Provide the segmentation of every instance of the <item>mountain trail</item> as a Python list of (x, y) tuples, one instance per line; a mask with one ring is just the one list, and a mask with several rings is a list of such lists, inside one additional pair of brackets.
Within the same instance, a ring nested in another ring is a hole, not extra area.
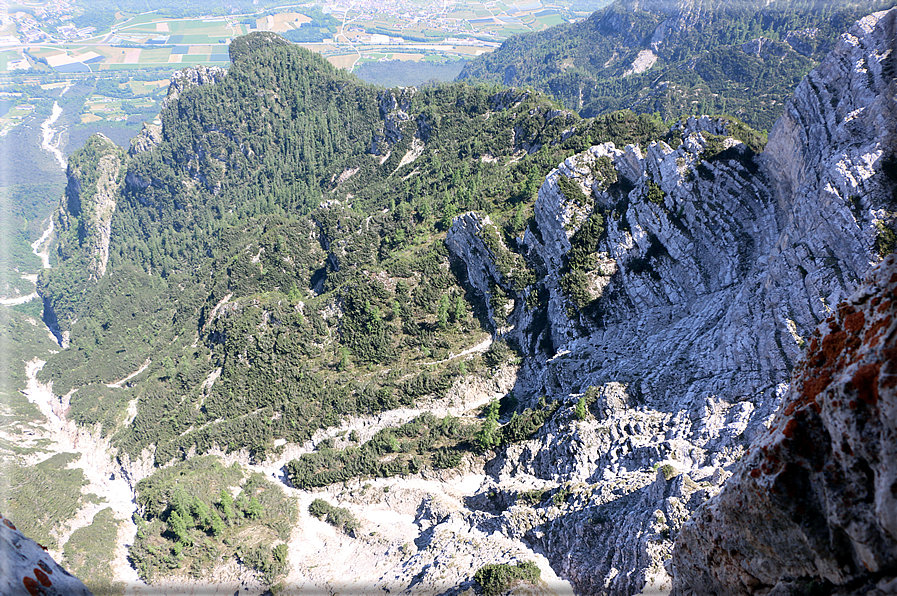
[(109, 388), (119, 388), (123, 387), (125, 383), (137, 376), (141, 373), (146, 370), (151, 363), (151, 359), (147, 358), (140, 368), (121, 379), (105, 385)]

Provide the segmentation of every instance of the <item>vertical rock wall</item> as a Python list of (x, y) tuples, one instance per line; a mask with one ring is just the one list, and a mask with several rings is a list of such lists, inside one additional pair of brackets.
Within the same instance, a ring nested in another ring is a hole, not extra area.
[[(661, 141), (647, 147), (600, 145), (566, 160), (545, 179), (535, 207), (535, 229), (526, 232), (521, 249), (539, 281), (508, 296), (515, 305), (503, 334), (527, 354), (513, 394), (533, 403), (543, 394), (572, 406), (586, 395), (592, 408), (585, 420), (558, 416), (529, 442), (507, 448), (490, 468), (497, 485), (527, 478), (577, 484), (576, 497), (526, 532), (526, 538), (544, 549), (555, 568), (585, 594), (628, 594), (669, 585), (662, 565), (683, 522), (706, 498), (713, 495), (750, 443), (764, 434), (815, 327), (858, 287), (869, 266), (881, 259), (883, 231), (895, 226), (895, 181), (887, 168), (895, 148), (895, 10), (864, 18), (842, 39), (833, 53), (799, 87), (759, 157), (737, 138), (735, 123), (692, 118), (675, 129), (676, 147)], [(484, 288), (502, 282), (488, 251), (460, 250), (452, 238), (480, 236), (477, 217), (458, 218), (448, 246)], [(583, 227), (600, 214), (604, 230), (583, 267), (570, 264)], [(684, 479), (665, 488), (652, 488), (659, 467), (668, 465)], [(571, 295), (571, 275), (579, 276), (580, 297)], [(526, 300), (534, 293), (544, 297), (537, 306)]]
[(678, 537), (673, 555), (674, 595), (702, 594), (734, 595), (794, 592), (855, 594), (893, 594), (897, 583), (897, 318), (897, 256), (892, 255), (874, 269), (866, 283), (821, 324), (810, 340), (808, 352), (793, 376), (789, 393), (767, 432), (753, 443), (720, 494), (696, 512)]

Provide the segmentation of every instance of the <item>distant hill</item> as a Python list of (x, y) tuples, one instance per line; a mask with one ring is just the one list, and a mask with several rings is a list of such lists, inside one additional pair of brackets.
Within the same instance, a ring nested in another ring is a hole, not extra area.
[(585, 117), (627, 108), (639, 112), (659, 112), (665, 119), (687, 114), (724, 113), (734, 115), (755, 128), (770, 129), (799, 80), (830, 51), (841, 32), (863, 15), (895, 5), (894, 0), (822, 2), (818, 0), (747, 0), (732, 2), (717, 0), (619, 0), (578, 23), (560, 25), (538, 33), (517, 35), (507, 40), (497, 51), (468, 62), (458, 79), (486, 81), (515, 86), (526, 86), (550, 93)]

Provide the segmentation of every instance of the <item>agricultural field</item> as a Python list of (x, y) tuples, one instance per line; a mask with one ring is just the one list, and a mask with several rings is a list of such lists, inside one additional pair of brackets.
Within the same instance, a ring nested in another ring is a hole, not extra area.
[[(518, 0), (514, 2), (466, 0), (449, 6), (434, 0), (391, 1), (371, 0), (300, 4), (227, 16), (175, 16), (160, 9), (143, 15), (117, 12), (107, 28), (97, 19), (90, 20), (89, 3), (66, 13), (59, 6), (59, 1), (42, 0), (14, 7), (0, 32), (0, 41), (6, 41), (7, 49), (0, 53), (0, 75), (24, 70), (66, 73), (82, 73), (153, 68), (179, 68), (201, 64), (229, 65), (227, 46), (233, 38), (255, 31), (274, 31), (325, 55), (333, 64), (351, 69), (368, 61), (361, 56), (369, 46), (387, 46), (394, 59), (411, 60), (423, 50), (450, 59), (467, 58), (491, 51), (511, 34), (543, 30), (550, 26), (583, 18), (589, 13), (573, 10), (573, 0), (547, 5), (540, 0)], [(80, 28), (71, 22), (97, 24)]]

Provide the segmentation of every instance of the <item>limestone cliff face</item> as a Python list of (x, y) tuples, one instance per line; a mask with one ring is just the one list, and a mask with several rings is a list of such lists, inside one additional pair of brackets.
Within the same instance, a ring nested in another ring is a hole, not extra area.
[(526, 268), (522, 259), (510, 251), (501, 239), (497, 230), (488, 216), (482, 217), (474, 213), (467, 213), (456, 219), (446, 238), (446, 244), (455, 255), (463, 255), (466, 263), (476, 263), (480, 267), (467, 267), (468, 282), (483, 297), (489, 318), (495, 325), (494, 329), (501, 333), (511, 331), (507, 324), (510, 316), (518, 318), (524, 315), (518, 307), (518, 302), (508, 298), (509, 294), (513, 296), (515, 289), (524, 287), (514, 276)]
[(401, 141), (403, 137), (401, 129), (402, 125), (412, 119), (409, 114), (411, 99), (415, 92), (414, 87), (397, 92), (391, 90), (381, 92), (378, 97), (379, 103), (379, 111), (382, 121), (382, 125), (372, 138), (370, 153), (382, 157), (387, 156), (391, 150), (392, 146)]
[(129, 152), (131, 156), (149, 151), (160, 144), (163, 140), (162, 131), (162, 126), (159, 124), (144, 122), (141, 131), (131, 140), (131, 144)]
[(677, 539), (673, 560), (675, 594), (711, 594), (728, 595), (784, 593), (826, 586), (840, 594), (892, 594), (897, 585), (897, 426), (897, 317), (897, 256), (892, 255), (873, 270), (869, 279), (814, 331), (806, 356), (796, 370), (782, 409), (740, 462), (721, 493), (698, 510)]
[[(600, 145), (568, 159), (546, 178), (535, 207), (535, 226), (523, 238), (521, 251), (539, 281), (507, 293), (509, 319), (503, 333), (526, 353), (515, 396), (548, 396), (572, 407), (581, 398), (591, 405), (587, 418), (549, 424), (530, 442), (508, 448), (491, 466), (496, 483), (515, 478), (578, 484), (578, 497), (527, 530), (524, 537), (541, 547), (558, 572), (584, 594), (633, 594), (647, 587), (670, 587), (662, 565), (685, 518), (715, 492), (750, 442), (764, 434), (813, 329), (856, 289), (870, 265), (881, 259), (883, 230), (893, 225), (894, 180), (888, 173), (894, 150), (894, 10), (866, 18), (843, 37), (836, 50), (800, 87), (760, 157), (738, 139), (735, 124), (703, 118), (682, 122), (672, 136), (683, 139), (675, 148), (661, 141), (647, 147)], [(482, 287), (508, 287), (490, 255), (449, 240), (449, 249), (464, 262), (473, 285), (491, 300)], [(449, 237), (477, 237), (484, 224), (469, 215), (458, 219)], [(657, 486), (657, 466), (667, 466), (683, 480)], [(544, 298), (536, 305), (526, 299), (534, 293)]]
[(176, 72), (172, 75), (171, 80), (166, 97), (162, 103), (162, 107), (163, 111), (181, 95), (184, 91), (193, 87), (217, 83), (223, 79), (227, 72), (224, 68), (218, 67), (195, 66), (195, 67), (186, 68)]
[[(894, 418), (895, 396), (893, 378), (895, 334), (893, 321), (897, 260), (892, 254), (872, 272), (870, 279), (818, 327), (809, 343), (809, 350), (796, 371), (782, 409), (736, 468), (724, 491), (696, 513), (677, 541), (673, 562), (676, 594), (735, 594), (780, 593), (824, 585), (840, 594), (888, 594), (897, 589), (897, 529), (895, 523)], [(881, 166), (893, 159), (895, 126), (895, 49), (897, 10), (864, 18), (842, 38), (835, 52), (800, 84), (793, 101), (774, 130), (764, 156), (773, 172), (780, 196), (818, 195), (816, 204), (794, 201), (781, 205), (793, 228), (804, 225), (782, 241), (770, 262), (773, 271), (782, 272), (796, 256), (786, 247), (799, 238), (805, 252), (804, 262), (815, 264), (821, 299), (837, 283), (819, 267), (825, 253), (837, 258), (840, 271), (861, 269), (874, 245), (881, 248), (882, 236), (894, 220), (894, 181)], [(856, 239), (832, 252), (830, 242), (844, 236)], [(851, 214), (844, 213), (843, 204), (852, 204)], [(817, 150), (824, 142), (829, 151)]]
[(61, 237), (57, 250), (61, 257), (69, 248), (68, 244), (76, 242), (88, 255), (87, 269), (91, 280), (95, 280), (105, 274), (109, 256), (109, 244), (112, 218), (116, 205), (116, 197), (121, 183), (120, 176), (124, 159), (123, 152), (108, 137), (98, 134), (92, 137), (78, 158), (70, 161), (67, 173), (66, 202), (57, 214), (59, 229), (70, 233)]
[[(106, 274), (108, 264), (112, 219), (123, 180), (123, 167), (126, 157), (123, 151), (108, 138), (100, 134), (95, 134), (88, 141), (83, 149), (70, 157), (67, 170), (68, 181), (64, 199), (53, 216), (56, 244), (54, 249), (55, 267), (69, 261), (86, 274), (81, 283), (85, 286), (95, 282)], [(54, 302), (46, 297), (51, 293), (46, 291), (47, 278), (45, 274), (38, 280), (38, 290), (44, 298), (44, 319), (62, 347), (68, 347), (71, 322), (68, 315), (57, 315)]]
[(18, 531), (10, 520), (0, 515), (0, 593), (9, 596), (91, 596), (91, 592), (86, 588), (82, 582), (70, 574), (50, 557), (44, 548)]

